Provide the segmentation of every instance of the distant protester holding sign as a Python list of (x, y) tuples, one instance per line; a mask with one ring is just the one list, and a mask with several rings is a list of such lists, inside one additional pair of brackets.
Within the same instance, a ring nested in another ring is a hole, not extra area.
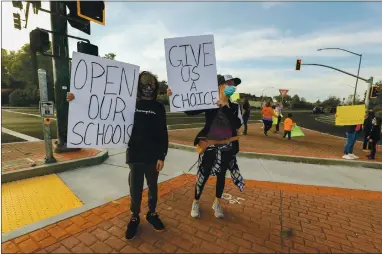
[[(146, 220), (158, 231), (164, 230), (164, 226), (156, 211), (158, 195), (158, 178), (159, 172), (164, 168), (164, 162), (168, 149), (168, 134), (166, 120), (166, 114), (164, 106), (156, 100), (159, 87), (158, 82), (155, 76), (149, 72), (144, 71), (139, 76), (136, 108), (134, 116), (134, 122), (131, 136), (128, 143), (128, 148), (126, 152), (126, 162), (130, 167), (129, 182), (131, 199), (131, 203), (130, 207), (132, 215), (125, 234), (127, 240), (133, 239), (136, 234), (140, 221), (139, 217), (142, 198), (143, 186), (145, 177), (147, 182), (149, 195), (148, 200), (149, 211), (146, 215)], [(73, 101), (76, 96), (72, 93), (68, 93), (67, 98), (68, 101)]]
[[(233, 182), (242, 192), (244, 189), (244, 181), (241, 175), (237, 164), (236, 155), (239, 150), (239, 145), (237, 131), (241, 126), (243, 122), (239, 104), (230, 102), (229, 97), (235, 92), (235, 87), (241, 83), (241, 79), (234, 78), (230, 75), (225, 75), (222, 79), (218, 80), (219, 100), (217, 104), (219, 108), (184, 112), (188, 115), (197, 115), (205, 112), (205, 126), (197, 135), (194, 141), (194, 144), (200, 154), (198, 171), (196, 181), (194, 199), (191, 211), (191, 216), (195, 218), (200, 216), (200, 208), (199, 201), (205, 185), (210, 175), (217, 176), (216, 189), (216, 196), (212, 207), (216, 218), (223, 218), (224, 214), (220, 204), (220, 200), (224, 191), (225, 183), (225, 177), (227, 169), (230, 171)], [(168, 89), (168, 96), (172, 95), (171, 89)]]

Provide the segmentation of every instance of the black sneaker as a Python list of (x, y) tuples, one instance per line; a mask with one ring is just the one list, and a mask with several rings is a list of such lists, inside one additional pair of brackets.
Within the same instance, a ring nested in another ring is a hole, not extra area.
[(146, 220), (153, 226), (156, 231), (162, 231), (164, 230), (164, 226), (157, 213), (155, 211), (154, 213), (148, 212), (146, 216)]
[(125, 234), (125, 238), (128, 240), (132, 240), (135, 236), (137, 232), (137, 229), (140, 223), (140, 219), (139, 216), (132, 216), (128, 225), (127, 224), (127, 229)]

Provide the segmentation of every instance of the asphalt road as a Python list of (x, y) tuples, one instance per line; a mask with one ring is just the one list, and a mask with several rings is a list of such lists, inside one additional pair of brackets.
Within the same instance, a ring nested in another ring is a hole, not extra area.
[[(17, 108), (13, 109), (2, 109), (2, 127), (12, 131), (18, 132), (39, 139), (43, 139), (42, 129), (38, 109), (28, 109)], [(329, 134), (341, 137), (345, 137), (346, 127), (339, 127), (334, 125), (334, 115), (314, 115), (310, 112), (292, 111), (293, 119), (299, 126)], [(167, 124), (173, 129), (196, 127), (201, 127), (204, 122), (204, 116), (202, 115), (190, 117), (185, 115), (184, 113), (167, 113)], [(23, 140), (14, 136), (10, 135), (2, 130), (2, 143), (17, 142), (23, 141)], [(252, 111), (251, 115), (250, 122), (258, 122), (261, 118), (259, 110), (255, 111)], [(56, 121), (52, 121), (52, 134), (54, 140), (56, 137)], [(285, 118), (289, 112), (288, 111), (283, 112)], [(360, 137), (361, 140), (364, 137)]]

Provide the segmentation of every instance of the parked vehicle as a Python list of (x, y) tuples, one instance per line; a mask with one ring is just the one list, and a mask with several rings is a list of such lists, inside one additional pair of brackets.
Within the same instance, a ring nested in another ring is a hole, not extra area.
[(323, 114), (324, 112), (324, 108), (322, 107), (314, 107), (313, 110), (313, 114)]

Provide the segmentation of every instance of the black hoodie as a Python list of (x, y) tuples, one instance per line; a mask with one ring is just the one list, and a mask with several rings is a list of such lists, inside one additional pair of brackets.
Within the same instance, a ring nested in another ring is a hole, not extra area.
[(163, 104), (155, 100), (140, 100), (137, 102), (134, 120), (134, 124), (126, 155), (126, 163), (156, 163), (159, 159), (164, 161), (168, 151), (168, 134), (166, 120), (166, 112)]

